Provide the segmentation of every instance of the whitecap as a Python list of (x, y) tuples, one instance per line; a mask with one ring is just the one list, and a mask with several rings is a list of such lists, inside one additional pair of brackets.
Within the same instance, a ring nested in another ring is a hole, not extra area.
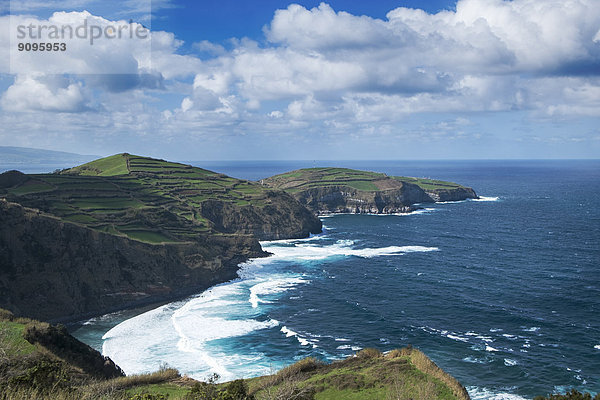
[(302, 346), (313, 346), (311, 347), (316, 348), (318, 347), (316, 343), (319, 340), (315, 339), (309, 339), (290, 329), (285, 326), (280, 329), (280, 331), (286, 335), (286, 337), (295, 337)]
[(523, 331), (528, 332), (536, 332), (540, 330), (540, 327), (531, 327), (529, 328), (523, 327)]
[[(317, 245), (309, 243), (297, 243), (293, 246), (279, 246), (274, 242), (262, 242), (263, 248), (273, 254), (267, 259), (271, 262), (278, 260), (300, 260), (313, 261), (326, 259), (331, 257), (350, 256), (365, 258), (370, 258), (382, 256), (395, 256), (415, 252), (425, 252), (438, 251), (438, 247), (412, 246), (390, 246), (375, 248), (367, 248), (357, 249), (353, 248), (354, 241), (348, 240), (342, 240), (330, 245)], [(256, 260), (259, 264), (267, 261)]]
[(594, 349), (600, 350), (600, 344), (596, 345), (595, 344)]
[(451, 334), (446, 334), (445, 336), (448, 338), (458, 341), (464, 342), (468, 342), (469, 340), (470, 339), (466, 338)]
[(486, 202), (491, 202), (498, 201), (499, 199), (499, 197), (493, 197), (479, 196), (479, 198), (475, 199), (469, 199), (473, 201)]
[(486, 345), (485, 350), (489, 352), (498, 352), (499, 350), (495, 348), (488, 345)]
[(487, 360), (469, 356), (464, 358), (463, 357), (462, 361), (470, 363), (483, 364), (485, 364), (491, 362)]
[(267, 295), (281, 293), (287, 291), (300, 284), (308, 283), (310, 281), (297, 277), (280, 277), (276, 278), (270, 278), (253, 285), (250, 289), (249, 301), (253, 308), (257, 308), (260, 303), (271, 303), (271, 301), (265, 300), (260, 298), (259, 295)]
[(518, 362), (512, 359), (505, 358), (504, 360), (504, 364), (507, 366), (514, 366), (518, 364)]
[(526, 400), (526, 398), (520, 396), (515, 394), (503, 392), (496, 392), (486, 388), (480, 388), (472, 386), (466, 388), (472, 400)]

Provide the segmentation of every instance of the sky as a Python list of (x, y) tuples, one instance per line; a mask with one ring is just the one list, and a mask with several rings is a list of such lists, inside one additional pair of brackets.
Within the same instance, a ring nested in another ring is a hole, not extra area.
[[(318, 1), (248, 0), (194, 1), (172, 0), (42, 0), (0, 1), (0, 146), (17, 146), (102, 155), (124, 152), (176, 160), (504, 159), (600, 158), (600, 9), (598, 0), (558, 0), (360, 1), (342, 0)], [(50, 26), (101, 29), (104, 35), (93, 40), (50, 36)], [(18, 46), (36, 42), (65, 43), (66, 51), (18, 51)], [(134, 38), (107, 37), (120, 29), (148, 33)], [(22, 33), (42, 27), (42, 39)]]

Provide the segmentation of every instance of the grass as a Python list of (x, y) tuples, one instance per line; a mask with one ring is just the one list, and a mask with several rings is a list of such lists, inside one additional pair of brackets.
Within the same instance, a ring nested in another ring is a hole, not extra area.
[[(399, 349), (383, 354), (378, 349), (364, 349), (352, 357), (329, 364), (324, 363), (314, 358), (306, 358), (284, 368), (272, 375), (218, 384), (216, 378), (201, 384), (187, 377), (181, 377), (177, 370), (165, 367), (153, 373), (118, 377), (110, 379), (84, 377), (81, 369), (75, 368), (65, 360), (75, 359), (72, 354), (66, 354), (60, 358), (52, 353), (54, 347), (42, 347), (47, 342), (56, 344), (57, 336), (47, 335), (66, 331), (43, 322), (16, 318), (8, 312), (0, 309), (0, 364), (12, 365), (5, 382), (0, 381), (0, 400), (49, 399), (67, 400), (82, 399), (95, 400), (172, 399), (193, 400), (240, 399), (273, 400), (277, 399), (318, 400), (377, 400), (396, 399), (467, 400), (468, 395), (463, 387), (449, 375), (440, 369), (420, 351), (410, 348)], [(18, 360), (26, 360), (23, 369)], [(32, 345), (26, 338), (35, 338)], [(64, 345), (57, 344), (57, 349), (63, 349)], [(241, 391), (246, 394), (230, 396)], [(60, 343), (66, 343), (64, 337)]]
[[(256, 183), (232, 178), (207, 170), (177, 163), (126, 154), (117, 154), (54, 174), (33, 174), (13, 187), (0, 189), (0, 195), (25, 207), (36, 208), (69, 222), (80, 224), (99, 231), (117, 235), (127, 235), (130, 239), (155, 244), (170, 242), (188, 242), (192, 238), (217, 232), (211, 222), (202, 215), (203, 205), (210, 201), (230, 204), (235, 207), (252, 207), (261, 208), (265, 206), (271, 190)], [(135, 229), (129, 229), (133, 222), (137, 224)]]
[(122, 230), (122, 232), (129, 237), (136, 240), (148, 243), (156, 244), (161, 243), (173, 242), (173, 240), (162, 234), (157, 232), (153, 232), (141, 230), (131, 230), (133, 231)]
[(125, 154), (118, 154), (112, 156), (93, 161), (74, 168), (70, 170), (70, 173), (75, 173), (79, 175), (102, 176), (110, 176), (125, 175), (129, 173), (127, 155)]
[(23, 339), (23, 336), (25, 325), (20, 323), (9, 321), (0, 321), (0, 361), (5, 360), (10, 357), (21, 355), (27, 355), (32, 353), (36, 350), (35, 346)]
[(147, 393), (155, 395), (163, 395), (168, 396), (169, 400), (179, 399), (183, 399), (190, 391), (189, 387), (175, 384), (171, 383), (159, 383), (157, 384), (152, 384), (131, 389), (127, 390), (127, 395), (131, 396), (136, 394), (140, 394)]
[(53, 190), (54, 186), (45, 182), (41, 182), (33, 180), (32, 181), (28, 181), (16, 188), (11, 190), (10, 193), (19, 196), (23, 195), (30, 194), (45, 192)]
[(457, 184), (452, 182), (422, 178), (404, 177), (392, 177), (392, 178), (403, 182), (407, 182), (416, 184), (425, 190), (429, 190), (450, 189), (462, 188), (463, 186)]
[(361, 191), (366, 191), (373, 192), (400, 188), (403, 182), (412, 183), (416, 184), (426, 191), (432, 191), (444, 189), (454, 189), (463, 187), (455, 183), (423, 178), (401, 177), (391, 177), (381, 173), (340, 168), (308, 168), (277, 175), (263, 180), (262, 182), (267, 185), (272, 187), (285, 190), (291, 193), (296, 193), (312, 188), (336, 186), (344, 186)]
[(392, 351), (385, 355), (375, 349), (366, 349), (347, 359), (329, 364), (323, 364), (312, 358), (307, 358), (289, 366), (271, 376), (256, 378), (249, 381), (250, 393), (255, 394), (257, 399), (266, 399), (285, 398), (295, 391), (313, 395), (318, 400), (400, 399), (465, 400), (469, 398), (464, 388), (455, 380), (440, 369), (421, 352), (410, 348)]

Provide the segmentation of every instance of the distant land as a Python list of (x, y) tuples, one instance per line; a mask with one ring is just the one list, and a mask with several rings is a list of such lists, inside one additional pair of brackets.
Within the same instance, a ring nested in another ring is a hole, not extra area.
[(295, 171), (256, 182), (242, 180), (188, 165), (122, 153), (49, 174), (26, 174), (11, 170), (0, 175), (0, 265), (0, 306), (20, 315), (46, 320), (72, 320), (157, 301), (161, 302), (200, 292), (213, 285), (236, 278), (239, 264), (251, 258), (266, 256), (258, 240), (303, 238), (321, 232), (321, 222), (316, 216), (324, 212), (381, 213), (410, 212), (416, 203), (476, 198), (474, 190), (451, 182), (401, 177), (389, 177), (385, 174), (337, 168), (317, 168)]
[(284, 192), (187, 165), (125, 154), (120, 154), (98, 160), (55, 174), (23, 174), (13, 170), (0, 175), (0, 229), (0, 305), (18, 314), (45, 320), (82, 318), (149, 302), (163, 301), (201, 292), (210, 286), (236, 278), (239, 264), (252, 257), (265, 256), (258, 241), (307, 237), (311, 233), (321, 233), (321, 221), (291, 196)]
[(98, 156), (92, 155), (84, 155), (66, 152), (31, 148), (7, 146), (0, 146), (0, 168), (6, 169), (15, 169), (40, 172), (50, 170), (54, 167), (59, 168), (64, 168), (84, 163), (98, 158)]
[(477, 198), (475, 191), (471, 188), (451, 182), (421, 178), (390, 176), (380, 173), (342, 168), (307, 168), (281, 174), (262, 180), (261, 183), (270, 187), (283, 190), (289, 193), (299, 201), (317, 214), (338, 213), (363, 213), (382, 214), (405, 213), (416, 210), (415, 204), (443, 201), (458, 201)]
[[(27, 174), (13, 170), (0, 174), (0, 308), (0, 393), (7, 393), (4, 398), (36, 398), (179, 399), (220, 398), (376, 399), (385, 398), (470, 399), (464, 387), (420, 352), (409, 347), (384, 353), (366, 348), (350, 358), (326, 364), (309, 357), (270, 375), (227, 383), (199, 383), (166, 367), (152, 374), (124, 377), (122, 370), (109, 359), (72, 337), (63, 326), (38, 321), (70, 321), (144, 304), (164, 302), (201, 292), (209, 287), (236, 278), (239, 264), (251, 258), (269, 256), (261, 247), (259, 240), (302, 238), (322, 231), (319, 213), (404, 213), (414, 211), (420, 203), (477, 199), (475, 190), (457, 183), (340, 168), (310, 168), (288, 172), (254, 182), (179, 163), (122, 153), (51, 173)], [(570, 394), (547, 397), (553, 400), (592, 399), (574, 391)]]

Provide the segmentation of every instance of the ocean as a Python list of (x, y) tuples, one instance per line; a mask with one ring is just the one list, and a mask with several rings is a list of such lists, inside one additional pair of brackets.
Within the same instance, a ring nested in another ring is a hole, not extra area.
[(242, 178), (254, 180), (301, 167), (332, 165), (383, 172), (392, 175), (427, 177), (453, 181), (475, 188), (481, 200), (421, 205), (422, 209), (407, 215), (336, 215), (323, 217), (324, 233), (306, 239), (262, 242), (272, 257), (252, 260), (241, 266), (240, 278), (191, 297), (153, 309), (126, 310), (85, 321), (73, 334), (112, 358), (127, 374), (153, 371), (166, 364), (200, 380), (215, 372), (224, 380), (267, 374), (308, 355), (330, 361), (345, 358), (362, 348), (376, 347), (384, 351), (409, 345), (419, 348), (467, 387), (473, 399), (526, 399), (574, 388), (595, 393), (600, 391), (600, 161), (508, 161), (205, 162), (192, 164)]

